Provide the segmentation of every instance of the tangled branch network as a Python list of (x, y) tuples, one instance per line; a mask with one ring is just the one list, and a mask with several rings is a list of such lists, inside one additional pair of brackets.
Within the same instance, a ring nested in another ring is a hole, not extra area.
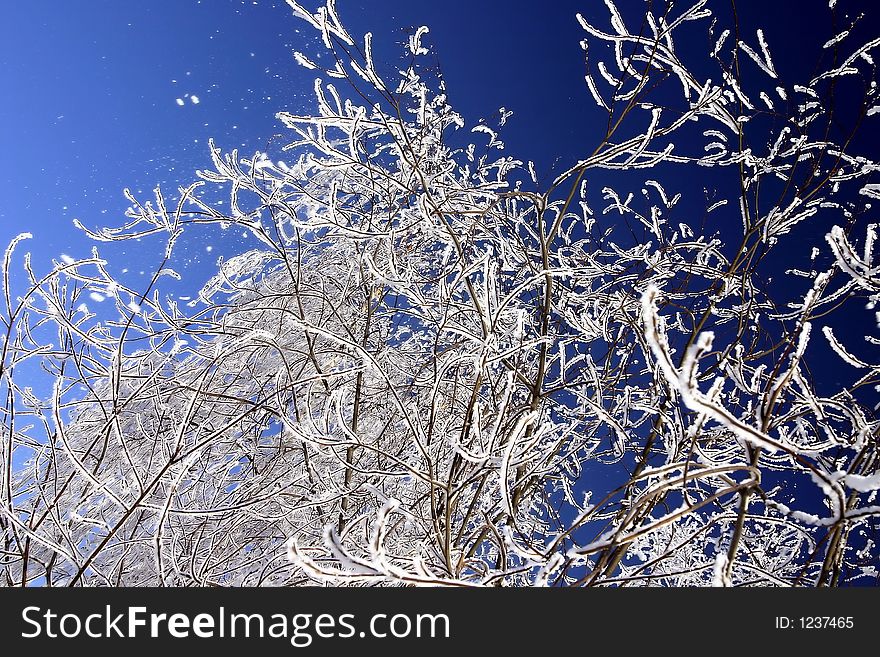
[[(824, 586), (877, 583), (880, 338), (874, 306), (880, 298), (873, 202), (880, 197), (877, 163), (860, 150), (857, 129), (879, 112), (875, 59), (880, 38), (856, 42), (859, 25), (828, 38), (813, 79), (787, 84), (764, 34), (725, 24), (729, 3), (650, 3), (626, 17), (610, 0), (595, 19), (582, 16), (587, 90), (607, 117), (594, 150), (549, 181), (540, 182), (533, 165), (504, 154), (500, 134), (509, 114), (470, 129), (448, 103), (443, 81), (430, 64), (427, 27), (418, 28), (405, 44), (407, 66), (390, 76), (373, 57), (371, 34), (356, 39), (341, 22), (332, 0), (314, 13), (289, 0), (293, 14), (320, 34), (323, 54), (296, 53), (298, 63), (316, 72), (314, 114), (279, 114), (289, 136), (282, 153), (227, 154), (211, 143), (212, 168), (171, 196), (159, 189), (149, 201), (132, 196), (125, 225), (85, 230), (98, 241), (162, 240), (165, 258), (145, 290), (112, 278), (101, 256), (58, 262), (45, 274), (23, 251), (23, 234), (4, 253), (2, 277), (0, 571), (4, 585), (92, 586), (335, 585), (564, 586)], [(160, 290), (181, 235), (209, 225), (237, 226), (255, 236), (260, 246), (223, 261), (191, 309), (164, 302)], [(858, 89), (857, 112), (838, 117), (834, 95), (844, 85)], [(114, 317), (98, 317), (85, 302), (95, 292), (115, 302)], [(780, 277), (766, 272), (780, 257), (792, 264)], [(208, 199), (219, 189), (229, 198), (221, 208)], [(803, 227), (824, 227), (812, 242)], [(716, 193), (704, 196), (702, 181), (711, 180)]]

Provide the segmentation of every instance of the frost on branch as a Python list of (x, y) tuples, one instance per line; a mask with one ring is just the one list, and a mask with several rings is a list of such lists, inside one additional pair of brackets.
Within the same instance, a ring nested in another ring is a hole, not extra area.
[[(498, 124), (469, 125), (449, 104), (442, 81), (425, 62), (430, 32), (422, 26), (405, 42), (405, 70), (391, 71), (373, 55), (373, 36), (357, 37), (345, 28), (332, 1), (313, 12), (289, 0), (294, 15), (318, 32), (324, 53), (296, 53), (299, 64), (316, 72), (313, 114), (279, 113), (288, 142), (276, 152), (238, 153), (210, 143), (210, 167), (175, 195), (157, 188), (149, 200), (133, 197), (125, 224), (86, 230), (96, 241), (153, 240), (160, 260), (148, 288), (136, 291), (111, 276), (97, 250), (83, 261), (64, 256), (44, 273), (15, 240), (4, 256), (0, 385), (8, 402), (3, 411), (2, 574), (7, 585), (298, 585), (833, 585), (875, 581), (878, 514), (878, 268), (873, 254), (877, 164), (840, 127), (829, 98), (837, 77), (864, 79), (864, 120), (876, 104), (871, 41), (830, 34), (823, 51), (848, 48), (812, 79), (791, 84), (762, 28), (733, 34), (723, 2), (663, 3), (663, 13), (626, 14), (608, 0), (580, 17), (588, 68), (587, 91), (607, 116), (590, 151), (541, 189), (532, 163), (504, 154), (503, 129), (511, 114), (502, 107)], [(223, 260), (185, 310), (162, 298), (181, 236), (207, 225), (238, 228), (255, 237), (258, 247)], [(90, 310), (97, 296), (111, 314)]]

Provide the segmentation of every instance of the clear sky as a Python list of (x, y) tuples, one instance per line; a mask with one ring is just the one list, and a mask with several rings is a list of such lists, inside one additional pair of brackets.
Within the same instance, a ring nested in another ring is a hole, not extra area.
[[(118, 225), (128, 204), (121, 192), (126, 186), (145, 199), (157, 183), (171, 192), (194, 179), (195, 170), (209, 165), (207, 140), (211, 136), (222, 149), (263, 150), (280, 128), (274, 113), (312, 109), (312, 75), (295, 64), (291, 55), (293, 49), (310, 50), (316, 39), (310, 28), (294, 18), (284, 1), (255, 0), (91, 0), (73, 3), (14, 2), (5, 9), (0, 34), (0, 84), (5, 100), (0, 107), (0, 244), (24, 230), (35, 236), (28, 244), (38, 270), (62, 254), (85, 257), (93, 244), (72, 226), (75, 217), (88, 226)], [(569, 162), (586, 149), (582, 117), (595, 112), (584, 89), (575, 2), (507, 2), (499, 13), (496, 2), (342, 1), (339, 9), (355, 33), (374, 31), (377, 50), (393, 66), (409, 27), (429, 24), (453, 102), (471, 124), (504, 105), (515, 110), (516, 124), (510, 126), (510, 152), (528, 147), (540, 170), (550, 173), (557, 156)], [(226, 235), (217, 243), (186, 246), (186, 261), (177, 266), (202, 264), (188, 285), (175, 290), (186, 297), (195, 292), (219, 253), (234, 253), (243, 248), (240, 235)], [(117, 273), (149, 273), (158, 254), (149, 249), (122, 248), (122, 252), (99, 244), (112, 258)]]
[[(195, 169), (209, 167), (208, 137), (225, 151), (238, 146), (245, 153), (266, 149), (281, 128), (274, 115), (281, 110), (301, 112), (312, 109), (312, 73), (295, 65), (292, 50), (315, 51), (316, 38), (311, 28), (294, 18), (284, 0), (84, 0), (80, 2), (8, 2), (0, 29), (0, 200), (0, 245), (23, 230), (35, 234), (29, 245), (37, 271), (48, 269), (52, 258), (86, 256), (93, 244), (72, 226), (74, 217), (91, 227), (121, 224), (127, 203), (121, 192), (127, 186), (143, 199), (157, 183), (170, 191), (195, 179)], [(506, 1), (482, 0), (339, 0), (339, 11), (355, 35), (372, 30), (378, 59), (389, 71), (401, 50), (397, 45), (414, 26), (427, 25), (453, 104), (471, 126), (503, 106), (515, 112), (502, 135), (512, 156), (534, 160), (541, 177), (559, 172), (595, 147), (603, 121), (585, 88), (583, 56), (578, 42), (584, 35), (575, 18), (577, 10), (605, 23), (608, 14), (601, 0)], [(745, 33), (763, 26), (779, 71), (791, 82), (808, 75), (814, 62), (804, 59), (805, 44), (816, 47), (834, 31), (826, 0), (801, 2), (739, 2), (736, 7)], [(248, 238), (239, 234), (205, 235), (186, 243), (176, 266), (188, 272), (183, 282), (167, 289), (187, 301), (210, 275), (218, 255), (241, 252)], [(114, 249), (99, 245), (112, 261), (111, 269), (136, 288), (142, 271), (148, 276), (160, 258), (159, 250), (128, 245)], [(645, 3), (640, 0), (619, 0), (624, 16), (642, 15)], [(871, 3), (840, 0), (847, 7), (867, 6)], [(704, 49), (704, 42), (683, 46)]]

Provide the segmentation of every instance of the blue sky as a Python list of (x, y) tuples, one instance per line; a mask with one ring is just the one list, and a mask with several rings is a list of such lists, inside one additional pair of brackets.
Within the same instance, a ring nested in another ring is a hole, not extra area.
[[(0, 83), (5, 101), (0, 108), (0, 244), (25, 230), (35, 235), (28, 245), (38, 271), (49, 269), (52, 257), (88, 255), (92, 243), (72, 226), (74, 217), (91, 227), (120, 224), (127, 205), (121, 190), (127, 186), (144, 199), (158, 183), (169, 192), (195, 179), (195, 169), (209, 166), (208, 137), (225, 151), (238, 147), (245, 153), (266, 149), (282, 128), (274, 117), (277, 111), (307, 112), (312, 108), (312, 73), (295, 65), (292, 50), (315, 51), (316, 38), (309, 27), (294, 18), (284, 0), (90, 0), (81, 2), (16, 2), (6, 7), (0, 33)], [(471, 126), (503, 106), (515, 112), (502, 134), (509, 154), (534, 161), (540, 177), (559, 172), (595, 147), (605, 120), (586, 91), (577, 10), (604, 23), (608, 13), (600, 0), (523, 1), (455, 0), (416, 2), (405, 0), (341, 0), (338, 8), (354, 34), (372, 31), (378, 59), (390, 71), (401, 51), (398, 45), (414, 27), (426, 24), (454, 106)], [(781, 76), (791, 83), (810, 74), (813, 62), (802, 54), (835, 32), (826, 0), (811, 0), (799, 6), (811, 9), (792, 13), (792, 3), (742, 2), (736, 6), (745, 33), (763, 26)], [(166, 289), (186, 301), (210, 275), (218, 255), (232, 255), (247, 247), (247, 236), (204, 232), (184, 244), (176, 266), (185, 272), (185, 280)], [(158, 248), (131, 244), (99, 248), (111, 260), (111, 270), (136, 288), (162, 258)], [(641, 0), (619, 0), (624, 17), (641, 16), (645, 5)], [(842, 7), (869, 6), (866, 2), (840, 1)], [(681, 46), (705, 49), (705, 41)]]
[[(121, 193), (125, 186), (144, 199), (158, 183), (170, 192), (194, 179), (195, 170), (209, 164), (207, 140), (211, 136), (222, 149), (262, 150), (279, 130), (276, 111), (309, 111), (312, 105), (312, 75), (294, 64), (292, 50), (309, 50), (316, 42), (310, 28), (294, 19), (285, 2), (262, 0), (153, 0), (149, 2), (91, 0), (77, 3), (15, 3), (6, 8), (0, 35), (0, 86), (8, 100), (0, 105), (0, 244), (27, 230), (35, 236), (28, 244), (38, 271), (60, 255), (86, 256), (93, 244), (72, 226), (75, 217), (90, 227), (119, 224), (128, 203)], [(492, 2), (411, 3), (400, 0), (340, 2), (340, 10), (355, 34), (373, 30), (378, 51), (393, 65), (409, 26), (429, 25), (453, 103), (471, 124), (502, 106), (514, 109), (516, 120), (506, 136), (511, 152), (527, 149), (542, 171), (560, 170), (556, 158), (569, 162), (586, 149), (584, 116), (597, 115), (582, 85), (583, 66), (578, 43), (581, 33), (574, 18), (578, 3), (509, 2), (501, 13)], [(189, 297), (209, 274), (218, 253), (235, 253), (243, 248), (241, 235), (227, 235), (209, 244), (186, 244), (184, 265), (194, 267), (193, 277), (174, 292)], [(120, 275), (148, 276), (158, 254), (148, 248), (98, 246)]]
[[(212, 136), (224, 147), (258, 148), (276, 130), (275, 111), (303, 102), (304, 81), (288, 55), (299, 25), (268, 3), (169, 1), (141, 3), (93, 0), (81, 3), (15, 3), (7, 14), (0, 43), (0, 75), (8, 100), (0, 109), (3, 164), (0, 170), (0, 242), (25, 229), (35, 234), (30, 246), (37, 264), (61, 253), (86, 256), (91, 245), (71, 224), (76, 217), (88, 226), (117, 225), (128, 203), (121, 194), (126, 185), (142, 198), (158, 183), (171, 190), (193, 179), (195, 170), (208, 164), (207, 138)], [(125, 262), (133, 272), (150, 268), (149, 256), (128, 253)]]

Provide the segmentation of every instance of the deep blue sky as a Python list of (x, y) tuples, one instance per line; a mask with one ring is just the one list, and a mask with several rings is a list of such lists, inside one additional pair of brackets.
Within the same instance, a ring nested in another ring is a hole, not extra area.
[[(86, 244), (71, 225), (75, 216), (90, 226), (116, 222), (127, 205), (120, 192), (127, 185), (142, 196), (159, 183), (171, 190), (193, 178), (194, 169), (208, 165), (207, 139), (212, 136), (221, 148), (241, 147), (245, 152), (262, 147), (280, 127), (274, 117), (278, 110), (307, 111), (311, 108), (311, 72), (301, 70), (290, 57), (293, 49), (309, 50), (315, 39), (310, 28), (294, 18), (284, 1), (156, 0), (145, 2), (92, 0), (74, 3), (12, 3), (5, 11), (0, 36), (0, 84), (6, 101), (0, 105), (0, 191), (0, 243), (23, 229), (35, 233), (30, 248), (47, 256), (77, 252)], [(553, 163), (558, 146), (572, 147), (583, 113), (593, 110), (583, 90), (578, 27), (573, 16), (579, 5), (560, 1), (547, 10), (542, 3), (510, 2), (500, 15), (492, 2), (411, 3), (400, 0), (341, 2), (340, 10), (356, 34), (371, 29), (379, 50), (395, 57), (407, 26), (429, 24), (453, 102), (471, 123), (504, 105), (516, 111), (511, 138), (530, 148), (529, 158)], [(535, 139), (534, 128), (541, 124), (540, 139)]]
[[(316, 39), (310, 28), (293, 17), (284, 0), (84, 0), (80, 2), (9, 2), (0, 29), (0, 154), (0, 245), (23, 229), (35, 234), (29, 245), (38, 272), (61, 254), (86, 256), (92, 244), (71, 225), (75, 216), (88, 226), (118, 225), (128, 204), (120, 192), (127, 186), (143, 199), (158, 182), (170, 192), (194, 179), (195, 169), (209, 166), (207, 139), (211, 136), (222, 149), (262, 150), (280, 127), (273, 115), (279, 110), (308, 111), (312, 108), (312, 74), (293, 63), (292, 49), (313, 51)], [(574, 17), (578, 10), (605, 23), (608, 15), (601, 0), (524, 1), (452, 0), (432, 2), (405, 0), (339, 0), (340, 13), (355, 35), (372, 30), (378, 58), (390, 68), (410, 27), (426, 24), (447, 83), (451, 102), (471, 126), (503, 105), (515, 112), (503, 135), (512, 156), (534, 160), (542, 177), (560, 171), (595, 147), (604, 120), (585, 90), (583, 56), (578, 43), (584, 35)], [(740, 2), (737, 11), (752, 35), (757, 25), (765, 29), (779, 71), (804, 69), (802, 42), (821, 42), (833, 32), (826, 0), (798, 3), (811, 9), (791, 12), (794, 3)], [(239, 252), (245, 246), (240, 235), (204, 235), (204, 243), (188, 243), (180, 266), (195, 267), (174, 293), (193, 296), (210, 272), (217, 255)], [(115, 273), (126, 267), (134, 278), (155, 266), (160, 255), (155, 249), (126, 247), (121, 254), (99, 245), (112, 258)], [(620, 0), (624, 16), (640, 16), (645, 4), (640, 0)], [(136, 287), (138, 278), (125, 279)]]

